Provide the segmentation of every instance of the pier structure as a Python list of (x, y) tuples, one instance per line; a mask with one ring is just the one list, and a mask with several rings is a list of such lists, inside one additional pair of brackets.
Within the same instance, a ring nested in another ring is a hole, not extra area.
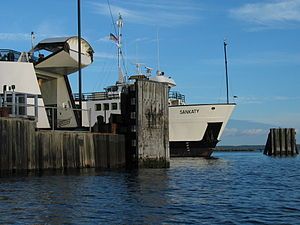
[[(0, 172), (7, 172), (30, 170), (60, 169), (87, 168), (125, 168), (126, 166), (132, 168), (164, 168), (169, 167), (170, 161), (169, 145), (168, 108), (168, 87), (166, 84), (147, 80), (136, 80), (134, 84), (128, 86), (127, 90), (122, 95), (122, 112), (121, 117), (122, 123), (117, 126), (122, 126), (118, 135), (114, 126), (109, 133), (92, 132), (89, 130), (84, 131), (68, 130), (40, 129), (37, 128), (38, 114), (36, 116), (28, 117), (24, 114), (11, 114), (13, 105), (8, 105), (2, 108), (2, 112), (0, 119)], [(21, 107), (26, 107), (23, 102)], [(3, 101), (3, 105), (8, 104)]]
[(167, 168), (170, 164), (169, 139), (168, 92), (168, 84), (157, 82), (146, 79), (137, 79), (133, 85), (128, 86), (127, 90), (122, 94), (121, 101), (122, 106), (121, 109), (124, 120), (124, 124), (126, 128), (126, 161), (130, 167)]
[(53, 169), (68, 169), (91, 168), (125, 168), (125, 160), (124, 135), (103, 134), (79, 131), (68, 131), (36, 130), (36, 122), (34, 121), (22, 118), (8, 118), (0, 117), (0, 172), (6, 172)]
[(269, 133), (268, 136), (264, 151), (264, 154), (270, 156), (295, 156), (299, 154), (297, 147), (296, 140), (296, 132), (294, 128), (271, 128)]
[[(94, 167), (99, 168), (112, 168), (129, 166), (134, 168), (149, 167), (161, 168), (169, 166), (168, 89), (168, 85), (162, 82), (152, 81), (147, 77), (142, 78), (138, 75), (136, 81), (129, 84), (118, 82), (127, 87), (121, 98), (121, 117), (115, 116), (111, 123), (112, 127), (95, 127), (91, 122), (91, 110), (86, 110), (88, 121), (88, 127), (82, 125), (80, 119), (83, 109), (77, 109), (68, 79), (68, 75), (78, 71), (78, 67), (84, 68), (93, 62), (93, 49), (85, 40), (74, 36), (74, 37), (51, 38), (40, 41), (30, 52), (19, 53), (12, 61), (0, 61), (0, 87), (3, 87), (3, 93), (0, 89), (0, 151), (0, 171), (57, 169)], [(78, 62), (78, 42), (82, 43), (81, 63)], [(123, 129), (118, 129), (117, 123)], [(97, 129), (92, 132), (92, 126)]]

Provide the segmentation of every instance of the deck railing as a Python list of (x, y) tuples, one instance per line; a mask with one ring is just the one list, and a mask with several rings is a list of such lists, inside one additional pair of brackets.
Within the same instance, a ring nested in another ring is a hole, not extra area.
[(177, 99), (183, 101), (181, 102), (185, 102), (185, 95), (182, 94), (176, 91), (170, 91), (169, 94), (169, 99)]
[[(82, 95), (82, 99), (83, 101), (96, 100), (103, 100), (112, 99), (116, 99), (120, 98), (120, 94), (118, 93), (100, 92), (94, 92), (92, 93), (83, 93)], [(73, 96), (75, 101), (79, 101), (79, 95), (78, 93), (74, 93)]]
[(20, 118), (25, 118), (33, 120), (38, 122), (39, 116), (39, 109), (41, 108), (45, 109), (50, 128), (53, 130), (58, 129), (69, 128), (66, 126), (70, 124), (71, 117), (65, 119), (61, 119), (57, 118), (58, 113), (65, 111), (73, 111), (74, 115), (79, 111), (87, 113), (88, 125), (89, 131), (91, 131), (91, 109), (78, 109), (65, 107), (49, 106), (40, 106), (38, 103), (38, 95), (23, 93), (16, 92), (12, 91), (6, 91), (2, 94), (0, 94), (0, 108), (4, 108), (6, 110), (9, 117)]
[(0, 61), (17, 61), (19, 58), (21, 54), (22, 53), (14, 50), (8, 49), (0, 49)]

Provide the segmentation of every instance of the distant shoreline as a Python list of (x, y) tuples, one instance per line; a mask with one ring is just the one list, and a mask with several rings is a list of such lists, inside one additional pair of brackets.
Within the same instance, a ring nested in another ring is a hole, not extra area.
[(239, 148), (234, 149), (218, 148), (213, 151), (215, 152), (255, 152), (259, 151), (257, 152), (261, 152), (264, 150), (262, 149), (237, 149)]
[[(260, 151), (260, 152), (264, 151), (265, 145), (241, 145), (237, 146), (217, 146), (214, 151), (219, 152), (239, 152), (251, 152)], [(297, 148), (300, 149), (300, 145), (298, 144), (297, 143)]]
[(215, 150), (213, 151), (226, 151), (230, 152), (237, 151), (249, 152), (258, 151), (263, 151), (265, 146), (263, 145), (241, 145), (237, 146), (217, 146)]

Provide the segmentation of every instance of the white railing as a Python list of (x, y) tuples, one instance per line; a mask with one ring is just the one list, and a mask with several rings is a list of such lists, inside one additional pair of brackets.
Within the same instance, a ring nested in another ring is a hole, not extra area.
[[(8, 108), (7, 109), (10, 117), (21, 118), (26, 118), (31, 119), (38, 122), (39, 117), (38, 113), (40, 108), (43, 108), (46, 112), (49, 124), (52, 130), (59, 128), (68, 128), (67, 125), (69, 125), (72, 118), (76, 119), (76, 113), (79, 112), (84, 113), (82, 112), (87, 112), (87, 115), (89, 127), (89, 131), (91, 131), (91, 109), (78, 109), (65, 107), (47, 106), (38, 106), (38, 95), (14, 92), (15, 91), (6, 91), (0, 95), (0, 107)], [(67, 111), (71, 111), (75, 114), (70, 114), (70, 117), (65, 119), (57, 118), (59, 112), (65, 112)]]
[(83, 112), (87, 112), (88, 114), (87, 119), (88, 117), (89, 131), (91, 131), (91, 109), (79, 109), (62, 107), (46, 106), (37, 106), (40, 108), (45, 108), (46, 110), (46, 111), (50, 109), (50, 113), (51, 119), (49, 122), (49, 114), (47, 113), (49, 124), (51, 124), (52, 131), (53, 130), (55, 130), (55, 128), (68, 128), (64, 126), (69, 124), (71, 119), (72, 118), (61, 119), (55, 118), (55, 114), (57, 117), (58, 112), (61, 111), (67, 111), (65, 110), (73, 111), (75, 115), (76, 112), (81, 112), (81, 117)]

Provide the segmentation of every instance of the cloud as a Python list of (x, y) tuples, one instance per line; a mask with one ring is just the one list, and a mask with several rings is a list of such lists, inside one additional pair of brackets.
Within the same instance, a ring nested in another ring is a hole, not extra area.
[[(239, 97), (235, 100), (239, 103), (237, 104), (264, 104), (272, 102), (278, 102), (295, 101), (299, 101), (300, 99), (300, 97), (296, 96), (237, 96)], [(278, 104), (280, 104), (279, 102)]]
[(95, 41), (98, 42), (112, 42), (110, 39), (109, 35), (105, 35), (107, 36), (102, 37)]
[(173, 0), (151, 0), (153, 1), (145, 0), (138, 0), (134, 1), (128, 1), (127, 4), (133, 6), (141, 7), (146, 8), (150, 8), (162, 10), (187, 10), (202, 10), (203, 8), (197, 2), (196, 4), (190, 1), (186, 0), (185, 2)]
[(0, 33), (0, 40), (13, 41), (20, 41), (29, 40), (31, 39), (31, 35), (28, 33)]
[[(115, 16), (120, 13), (127, 21), (138, 24), (155, 25), (171, 27), (190, 23), (196, 21), (200, 17), (198, 12), (200, 9), (199, 5), (189, 6), (189, 2), (174, 1), (170, 1), (166, 0), (162, 1), (151, 1), (153, 2), (137, 1), (138, 0), (127, 3), (126, 1), (119, 1), (121, 2), (114, 1), (110, 6), (113, 15)], [(110, 16), (109, 8), (107, 4), (96, 2), (91, 2), (94, 13), (96, 13), (107, 16)]]
[(116, 54), (107, 53), (103, 52), (97, 53), (97, 51), (94, 55), (94, 58), (105, 59), (117, 59), (117, 58)]
[(243, 58), (234, 58), (231, 60), (232, 64), (243, 65), (270, 65), (295, 64), (299, 64), (300, 60), (300, 54), (296, 53), (280, 52), (271, 51), (273, 52), (261, 52), (257, 54), (251, 54)]
[[(300, 59), (300, 53), (281, 52), (277, 51), (270, 51), (266, 52), (260, 52), (244, 54), (243, 56), (229, 58), (228, 60), (231, 66), (251, 65), (255, 65), (257, 66), (264, 65), (289, 65), (293, 64), (299, 65)], [(224, 64), (224, 59), (222, 58), (203, 58), (200, 62), (208, 65), (212, 65), (219, 66)]]
[(232, 136), (258, 136), (265, 135), (269, 132), (267, 131), (269, 130), (260, 128), (247, 129), (229, 128), (225, 128), (223, 136), (225, 137)]
[(241, 131), (241, 135), (248, 136), (264, 135), (267, 134), (268, 131), (267, 131), (263, 129), (258, 128), (256, 129), (251, 129), (243, 130)]
[[(35, 34), (36, 40), (40, 40), (48, 37), (63, 36), (69, 36), (69, 34), (66, 34), (65, 31), (60, 31), (59, 28), (55, 28), (57, 27), (61, 27), (62, 26), (57, 26), (51, 22), (42, 22), (33, 30)], [(31, 34), (30, 32), (26, 33), (22, 33), (19, 32), (15, 33), (0, 33), (0, 40), (13, 41), (26, 41), (31, 40)]]
[(254, 31), (264, 29), (281, 29), (290, 28), (300, 23), (300, 0), (275, 0), (262, 3), (254, 3), (246, 4), (238, 8), (230, 10), (230, 15), (237, 19), (242, 20), (255, 25), (256, 26), (249, 31)]
[(236, 128), (225, 128), (223, 135), (224, 136), (236, 136), (236, 134), (240, 131)]

